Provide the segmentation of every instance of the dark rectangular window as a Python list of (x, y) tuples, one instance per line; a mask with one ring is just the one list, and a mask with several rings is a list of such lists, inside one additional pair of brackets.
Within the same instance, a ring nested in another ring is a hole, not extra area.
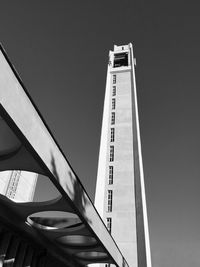
[(114, 98), (112, 100), (112, 109), (115, 109), (116, 105), (116, 102)]
[(110, 142), (114, 142), (115, 136), (115, 129), (113, 128), (111, 128), (111, 131)]
[(112, 199), (113, 195), (112, 194), (112, 190), (108, 190), (108, 212), (112, 212)]
[(128, 66), (128, 53), (118, 53), (114, 55), (114, 68), (118, 67), (127, 66)]
[(116, 96), (116, 86), (113, 86), (112, 96)]
[(116, 84), (116, 75), (113, 75), (113, 84)]
[(110, 146), (110, 162), (113, 162), (114, 160), (114, 146)]
[(113, 184), (113, 166), (109, 166), (109, 177), (108, 184)]
[(110, 233), (111, 233), (112, 223), (112, 218), (108, 217), (110, 218), (107, 218), (107, 228), (109, 232)]
[(115, 112), (112, 112), (111, 115), (111, 123), (112, 125), (115, 124)]

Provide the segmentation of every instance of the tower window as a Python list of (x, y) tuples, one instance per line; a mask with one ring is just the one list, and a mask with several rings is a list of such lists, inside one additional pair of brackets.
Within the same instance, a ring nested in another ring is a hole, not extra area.
[(108, 212), (112, 212), (112, 190), (108, 190)]
[(109, 166), (109, 177), (108, 184), (113, 184), (113, 166)]
[(116, 86), (113, 86), (112, 96), (115, 96), (116, 94)]
[(114, 146), (110, 146), (110, 162), (113, 162), (114, 160)]
[(114, 55), (114, 68), (117, 67), (128, 66), (128, 53), (118, 53)]
[(115, 129), (113, 128), (111, 128), (111, 135), (110, 142), (114, 142), (115, 136)]
[(112, 218), (110, 217), (108, 217), (107, 220), (107, 228), (109, 232), (110, 234), (111, 232), (112, 222)]
[(113, 84), (116, 84), (116, 75), (113, 75)]
[(116, 105), (116, 103), (115, 99), (112, 99), (112, 109), (115, 109)]
[(111, 115), (111, 123), (112, 125), (115, 124), (115, 112), (112, 112)]

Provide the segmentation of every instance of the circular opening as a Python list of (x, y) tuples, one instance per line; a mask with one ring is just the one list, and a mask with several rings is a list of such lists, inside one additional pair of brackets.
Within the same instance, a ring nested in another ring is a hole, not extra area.
[(5, 196), (11, 200), (15, 202), (31, 202), (33, 198), (34, 193), (38, 175), (36, 173), (18, 170), (6, 170), (8, 171), (4, 171), (0, 172), (0, 193)]
[(57, 239), (56, 241), (60, 244), (68, 246), (92, 246), (97, 244), (96, 239), (92, 237), (80, 235), (69, 235), (67, 236), (63, 236)]
[(5, 196), (11, 200), (15, 202), (41, 202), (48, 201), (53, 199), (57, 199), (61, 195), (60, 193), (48, 177), (32, 172), (21, 170), (9, 170), (0, 172), (0, 194)]
[(65, 228), (70, 227), (73, 225), (75, 225), (81, 222), (77, 215), (69, 212), (55, 211), (43, 211), (45, 212), (41, 212), (35, 213), (31, 215), (27, 218), (28, 223), (35, 227), (39, 229), (48, 230), (52, 230), (61, 229)]
[(102, 252), (99, 252), (93, 251), (91, 252), (80, 252), (76, 254), (77, 257), (81, 259), (85, 259), (88, 260), (92, 259), (96, 259), (98, 260), (103, 259), (108, 257), (106, 253)]

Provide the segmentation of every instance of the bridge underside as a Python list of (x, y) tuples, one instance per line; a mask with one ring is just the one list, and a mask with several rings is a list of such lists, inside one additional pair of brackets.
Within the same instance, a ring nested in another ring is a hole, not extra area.
[(43, 267), (47, 266), (50, 267), (57, 267), (55, 266), (63, 267), (68, 266), (65, 264), (57, 258), (54, 258), (50, 253), (49, 255), (47, 250), (39, 245), (32, 239), (28, 237), (22, 232), (8, 224), (4, 224), (0, 221), (0, 266), (19, 266), (28, 267), (26, 266), (35, 267)]
[(16, 202), (0, 194), (0, 266), (12, 266), (12, 262), (16, 262), (14, 266), (60, 266), (84, 266), (95, 263), (112, 263), (120, 267), (129, 266), (126, 262), (102, 221), (78, 178), (65, 157), (33, 102), (30, 98), (13, 66), (9, 61), (3, 49), (1, 47), (0, 56), (0, 129), (0, 152), (0, 171), (22, 170), (37, 173), (49, 180), (59, 195), (52, 199), (43, 201), (23, 202)]

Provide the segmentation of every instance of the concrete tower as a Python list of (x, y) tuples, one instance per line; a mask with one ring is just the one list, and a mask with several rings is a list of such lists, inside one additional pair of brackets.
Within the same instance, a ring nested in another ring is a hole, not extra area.
[(147, 216), (143, 172), (140, 137), (135, 76), (135, 59), (133, 56), (132, 44), (120, 46), (114, 46), (114, 51), (110, 51), (109, 56), (103, 117), (100, 148), (97, 180), (95, 200), (95, 206), (102, 217), (107, 227), (128, 263), (130, 267), (151, 267), (151, 261), (149, 239)]

